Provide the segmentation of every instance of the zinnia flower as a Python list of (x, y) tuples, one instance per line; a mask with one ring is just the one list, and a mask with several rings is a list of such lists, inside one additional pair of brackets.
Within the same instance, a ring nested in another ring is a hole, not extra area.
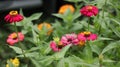
[(56, 52), (60, 51), (64, 46), (59, 40), (59, 43), (57, 43), (54, 41), (53, 40), (50, 44), (51, 49)]
[(64, 36), (62, 36), (61, 41), (64, 45), (73, 44), (73, 45), (77, 45), (78, 43), (77, 35), (73, 33), (71, 34), (67, 34)]
[(10, 11), (8, 15), (6, 15), (4, 19), (6, 19), (4, 20), (11, 23), (16, 22), (21, 22), (19, 21), (23, 20), (23, 16), (17, 13), (19, 12), (16, 11)]
[(98, 13), (98, 8), (96, 6), (88, 5), (84, 7), (83, 7), (80, 11), (81, 14), (87, 16), (87, 17), (96, 16)]
[(92, 32), (82, 32), (78, 34), (78, 40), (86, 41), (86, 40), (90, 41), (88, 40), (92, 40), (92, 41), (97, 39), (97, 35), (95, 34), (90, 33)]
[[(24, 39), (24, 35), (20, 32), (19, 31), (18, 36), (17, 38), (17, 33), (13, 32), (15, 33), (13, 33), (8, 36), (7, 43), (12, 46), (13, 45), (19, 41), (23, 41)], [(18, 38), (19, 36), (19, 40)]]
[[(15, 66), (13, 67), (19, 67), (20, 63), (19, 59), (17, 58), (12, 59), (8, 60)], [(9, 64), (6, 64), (6, 67), (9, 67)]]
[(63, 14), (65, 13), (67, 9), (71, 9), (69, 10), (73, 13), (75, 10), (75, 9), (72, 5), (68, 4), (64, 4), (66, 5), (61, 6), (58, 12), (58, 13)]
[(50, 35), (52, 32), (53, 31), (52, 28), (51, 24), (45, 22), (40, 24), (39, 23), (38, 28), (39, 30), (43, 30), (44, 27), (47, 31), (47, 35)]

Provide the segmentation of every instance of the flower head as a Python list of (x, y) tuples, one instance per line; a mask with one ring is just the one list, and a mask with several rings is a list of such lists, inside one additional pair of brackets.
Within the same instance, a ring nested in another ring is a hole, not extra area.
[(58, 12), (58, 13), (63, 14), (65, 13), (67, 9), (71, 9), (69, 10), (73, 13), (75, 10), (75, 9), (72, 5), (68, 4), (64, 4), (66, 5), (61, 6)]
[[(16, 58), (8, 60), (15, 66), (13, 67), (19, 67), (20, 63), (18, 58)], [(9, 67), (9, 64), (6, 64), (6, 67)]]
[(52, 41), (50, 44), (51, 49), (56, 52), (60, 51), (64, 46), (62, 43), (62, 42), (59, 41), (57, 44), (55, 41)]
[(62, 36), (61, 41), (64, 45), (72, 44), (77, 45), (78, 43), (77, 35), (73, 33), (71, 34), (67, 34), (64, 36)]
[(47, 35), (50, 35), (52, 32), (53, 31), (52, 28), (51, 24), (45, 22), (38, 25), (38, 27), (39, 30), (44, 30), (44, 27), (47, 31)]
[(82, 32), (78, 34), (78, 40), (86, 41), (87, 40), (92, 40), (92, 41), (97, 39), (97, 35), (90, 32)]
[(4, 20), (11, 23), (16, 22), (21, 22), (19, 21), (23, 20), (23, 16), (17, 13), (19, 12), (16, 11), (10, 11), (8, 15), (6, 15), (4, 19), (6, 19)]
[(96, 16), (98, 13), (98, 8), (96, 6), (88, 5), (84, 7), (83, 7), (80, 11), (81, 14), (87, 16), (87, 17)]
[[(15, 33), (13, 33), (8, 36), (7, 43), (12, 46), (13, 45), (19, 41), (23, 41), (24, 39), (24, 35), (20, 32), (19, 32), (17, 37), (17, 33), (13, 32)], [(19, 38), (19, 39), (18, 40), (18, 38)]]

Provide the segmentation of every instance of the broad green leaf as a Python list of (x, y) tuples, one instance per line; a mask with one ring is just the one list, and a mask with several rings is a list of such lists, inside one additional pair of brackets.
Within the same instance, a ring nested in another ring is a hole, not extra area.
[(10, 67), (14, 67), (14, 66), (12, 62), (8, 60), (7, 62), (9, 66)]
[(39, 61), (46, 66), (50, 65), (54, 60), (54, 57), (52, 56), (47, 56), (45, 57), (41, 60)]
[(112, 63), (116, 61), (108, 59), (103, 59), (103, 62), (107, 62), (111, 63), (112, 61)]
[(27, 18), (30, 20), (34, 20), (39, 19), (40, 16), (41, 18), (42, 14), (43, 13), (35, 13), (33, 14), (29, 17)]
[(120, 32), (118, 30), (117, 31), (113, 25), (109, 25), (112, 31), (120, 38)]
[(118, 47), (118, 46), (120, 43), (120, 41), (115, 42), (109, 44), (109, 45), (105, 47), (101, 53), (102, 54), (103, 54), (112, 49)]
[(91, 47), (88, 41), (84, 49), (84, 58), (86, 62), (91, 63), (93, 58), (93, 56), (92, 53), (93, 55)]
[[(29, 53), (25, 53), (25, 56), (28, 57), (38, 57), (39, 55), (39, 53), (37, 52), (33, 52)], [(24, 55), (19, 55), (16, 57), (24, 57)]]
[(51, 50), (51, 49), (48, 45), (48, 47), (44, 52), (44, 54), (48, 54)]
[(44, 67), (39, 63), (37, 62), (39, 61), (34, 60), (36, 59), (30, 58), (33, 63), (35, 66), (36, 67)]
[[(20, 54), (22, 54), (22, 49), (18, 47), (14, 46), (8, 46), (11, 48), (17, 53)], [(25, 52), (24, 49), (23, 51)]]
[(119, 25), (120, 25), (120, 21), (118, 21), (115, 19), (111, 19), (112, 21)]
[(58, 61), (57, 67), (65, 67), (65, 62), (63, 57), (59, 62)]
[(58, 52), (53, 55), (56, 59), (64, 58), (65, 55), (69, 48), (70, 48), (71, 44), (68, 45), (63, 48)]
[(98, 40), (102, 41), (107, 40), (112, 40), (114, 39), (103, 37), (98, 37), (97, 41)]

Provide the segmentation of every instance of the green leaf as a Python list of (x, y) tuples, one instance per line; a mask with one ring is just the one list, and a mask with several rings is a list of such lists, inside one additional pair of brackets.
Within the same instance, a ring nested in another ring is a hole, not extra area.
[(84, 58), (86, 62), (91, 63), (93, 58), (92, 53), (93, 55), (91, 47), (88, 41), (84, 49)]
[(62, 59), (58, 62), (57, 67), (65, 67), (65, 63), (64, 58)]
[(102, 54), (103, 54), (112, 49), (118, 47), (118, 45), (120, 42), (120, 41), (115, 42), (109, 44), (109, 45), (105, 47), (101, 53)]
[(9, 66), (10, 67), (14, 67), (14, 66), (12, 62), (8, 60), (7, 62)]
[(101, 40), (99, 41), (109, 40), (113, 40), (113, 39), (105, 37), (98, 37), (97, 41), (98, 39), (98, 41)]
[(37, 62), (39, 61), (34, 60), (36, 59), (30, 58), (33, 63), (35, 66), (36, 67), (44, 67), (39, 63)]
[(119, 25), (120, 25), (120, 22), (115, 19), (111, 19), (112, 21)]
[[(20, 54), (22, 54), (22, 49), (18, 47), (14, 46), (8, 46), (11, 48), (17, 53)], [(25, 52), (24, 49), (23, 51)]]
[[(29, 53), (25, 53), (25, 56), (28, 57), (35, 57), (39, 56), (39, 53), (37, 52), (33, 52)], [(24, 55), (19, 55), (16, 57), (24, 57)]]
[(120, 38), (120, 32), (118, 30), (117, 31), (113, 25), (109, 25), (112, 31)]
[(51, 48), (49, 46), (44, 52), (44, 54), (48, 54), (51, 50)]
[(104, 62), (112, 63), (115, 62), (115, 61), (108, 59), (103, 59), (103, 63)]
[(27, 18), (30, 20), (35, 20), (42, 16), (42, 13), (35, 13), (33, 14), (29, 17)]
[(46, 66), (50, 65), (54, 60), (54, 57), (52, 56), (45, 56), (45, 58), (44, 56), (42, 60), (39, 61)]
[(57, 59), (64, 58), (65, 55), (68, 49), (70, 48), (71, 44), (70, 44), (66, 46), (61, 50), (61, 51), (54, 54), (54, 57)]

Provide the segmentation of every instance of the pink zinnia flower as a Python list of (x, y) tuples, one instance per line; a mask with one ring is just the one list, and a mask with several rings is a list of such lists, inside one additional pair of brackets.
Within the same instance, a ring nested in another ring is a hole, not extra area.
[(78, 36), (78, 40), (86, 41), (87, 40), (92, 40), (92, 41), (97, 39), (97, 35), (95, 34), (90, 33), (92, 32), (81, 32), (83, 33), (79, 33)]
[[(20, 32), (19, 31), (18, 36), (17, 38), (17, 33), (13, 32), (15, 33), (13, 33), (8, 36), (7, 43), (12, 46), (19, 41), (23, 41), (24, 39), (24, 35)], [(18, 38), (19, 36), (19, 40)]]
[(18, 22), (22, 20), (23, 20), (23, 16), (17, 13), (19, 12), (16, 11), (10, 11), (8, 15), (6, 15), (4, 19), (6, 19), (4, 20), (11, 23), (15, 22)]
[(64, 36), (62, 36), (61, 41), (63, 44), (63, 45), (74, 44), (72, 45), (77, 45), (78, 43), (77, 35), (73, 33), (74, 34), (67, 34)]
[(63, 46), (61, 42), (60, 42), (57, 44), (56, 42), (52, 41), (50, 44), (51, 49), (56, 52), (60, 51), (64, 46), (64, 44)]
[(98, 8), (96, 6), (88, 5), (84, 7), (83, 7), (80, 11), (81, 14), (87, 16), (87, 17), (96, 16), (98, 13)]

